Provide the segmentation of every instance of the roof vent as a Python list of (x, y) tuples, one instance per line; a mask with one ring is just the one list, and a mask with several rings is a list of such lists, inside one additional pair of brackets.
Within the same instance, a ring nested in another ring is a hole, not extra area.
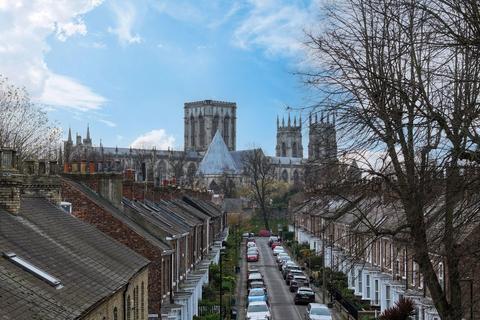
[(57, 289), (64, 288), (60, 280), (52, 276), (46, 272), (37, 267), (23, 259), (19, 257), (14, 253), (11, 252), (7, 253), (4, 252), (3, 255), (7, 260), (20, 267), (26, 271), (29, 272), (38, 278), (46, 282)]

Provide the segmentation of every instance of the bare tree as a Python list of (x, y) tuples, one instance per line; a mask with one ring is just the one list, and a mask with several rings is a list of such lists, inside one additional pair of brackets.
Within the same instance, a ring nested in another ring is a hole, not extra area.
[(178, 185), (179, 184), (180, 184), (185, 175), (184, 168), (184, 167), (186, 163), (186, 156), (184, 152), (176, 152), (172, 150), (169, 154), (168, 159), (168, 163), (171, 170), (173, 176), (176, 180)]
[(56, 125), (49, 120), (46, 112), (36, 105), (32, 103), (28, 94), (25, 89), (16, 87), (8, 81), (8, 79), (0, 75), (0, 148), (15, 148), (21, 158), (48, 158), (55, 154), (59, 147), (60, 135), (61, 131)]
[(272, 196), (273, 191), (275, 167), (263, 153), (261, 149), (255, 149), (245, 155), (243, 159), (244, 171), (246, 176), (248, 176), (251, 189), (251, 193), (254, 200), (260, 208), (265, 228), (270, 231), (269, 223), (270, 215), (269, 204), (271, 194)]
[(224, 172), (220, 178), (219, 181), (219, 187), (223, 193), (226, 199), (227, 198), (231, 198), (235, 197), (236, 191), (236, 187), (235, 182), (233, 177), (226, 172)]
[[(320, 90), (323, 97), (317, 107), (336, 112), (338, 128), (342, 135), (344, 150), (356, 155), (357, 161), (361, 162), (367, 174), (381, 179), (386, 186), (391, 197), (398, 200), (405, 215), (405, 224), (401, 230), (406, 231), (414, 251), (414, 259), (418, 263), (435, 306), (442, 319), (461, 319), (462, 315), (459, 262), (463, 254), (459, 249), (465, 224), (478, 223), (478, 207), (473, 190), (476, 177), (466, 173), (464, 158), (476, 153), (478, 145), (478, 126), (480, 118), (480, 47), (478, 43), (478, 7), (474, 1), (459, 2), (446, 0), (430, 1), (346, 0), (329, 8), (325, 30), (318, 34), (310, 34), (308, 44), (313, 67), (303, 73), (308, 84)], [(431, 255), (432, 251), (443, 256), (448, 270), (446, 289), (440, 285)], [(431, 211), (432, 202), (441, 203), (441, 210)], [(447, 31), (439, 31), (440, 26), (447, 27)], [(389, 230), (393, 234), (400, 230)]]

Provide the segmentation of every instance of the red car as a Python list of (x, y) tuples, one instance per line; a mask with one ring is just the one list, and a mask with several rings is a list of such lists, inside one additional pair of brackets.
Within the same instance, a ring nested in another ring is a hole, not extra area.
[(279, 242), (274, 242), (273, 244), (272, 242), (271, 248), (272, 250), (276, 248), (275, 247), (279, 246), (282, 244)]
[(247, 262), (257, 262), (259, 260), (259, 256), (258, 254), (250, 253), (248, 254), (247, 255)]

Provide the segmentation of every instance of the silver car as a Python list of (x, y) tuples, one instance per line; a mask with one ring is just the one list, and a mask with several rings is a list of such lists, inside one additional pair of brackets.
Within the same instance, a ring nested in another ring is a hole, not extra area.
[(305, 316), (305, 320), (331, 320), (333, 319), (331, 313), (329, 309), (326, 305), (317, 303), (309, 303), (307, 307), (307, 312)]

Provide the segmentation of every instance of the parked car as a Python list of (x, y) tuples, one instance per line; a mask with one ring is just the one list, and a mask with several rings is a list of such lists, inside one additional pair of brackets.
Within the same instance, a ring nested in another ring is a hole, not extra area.
[(250, 252), (248, 253), (247, 254), (247, 262), (257, 262), (259, 259), (259, 254), (256, 252)]
[(315, 301), (315, 294), (314, 292), (311, 288), (307, 287), (300, 287), (297, 291), (294, 298), (294, 302), (295, 304), (306, 303), (311, 303)]
[(253, 265), (249, 265), (248, 268), (248, 274), (255, 273), (260, 273), (260, 269), (259, 271), (258, 266)]
[(281, 243), (279, 242), (273, 242), (271, 245), (271, 249), (273, 250), (274, 249), (278, 246), (281, 246)]
[(250, 288), (250, 283), (257, 281), (263, 282), (263, 276), (259, 273), (253, 273), (249, 275), (247, 280), (248, 288)]
[(304, 275), (294, 275), (292, 279), (290, 281), (290, 288), (289, 286), (290, 292), (295, 292), (297, 291), (299, 287), (309, 287), (309, 279)]
[(279, 253), (276, 257), (276, 262), (279, 263), (282, 258), (287, 258), (291, 260), (290, 255), (289, 257), (288, 253), (284, 252)]
[(317, 303), (309, 303), (307, 307), (307, 311), (305, 315), (305, 319), (308, 320), (332, 320), (333, 318), (329, 309), (326, 305)]
[(251, 247), (247, 248), (247, 253), (251, 252), (255, 252), (255, 253), (259, 254), (259, 251), (257, 247), (255, 246), (253, 247)]
[(253, 289), (260, 288), (267, 289), (262, 279), (261, 281), (255, 280), (257, 281), (253, 281), (248, 284), (249, 291)]
[(259, 232), (259, 236), (262, 237), (269, 237), (271, 234), (272, 233), (268, 230), (262, 229), (264, 230), (260, 230)]
[(246, 239), (250, 237), (250, 233), (243, 233), (242, 236), (242, 238)]
[(282, 274), (285, 280), (286, 280), (287, 276), (289, 272), (294, 270), (297, 271), (302, 272), (302, 268), (297, 265), (290, 265), (283, 269), (282, 270)]
[(256, 247), (257, 246), (255, 242), (251, 241), (248, 241), (246, 245), (247, 248), (254, 247)]
[(251, 288), (248, 293), (247, 302), (248, 304), (252, 302), (259, 301), (264, 301), (268, 303), (268, 297), (267, 292), (265, 288)]
[(277, 246), (273, 251), (273, 255), (275, 256), (277, 255), (281, 252), (285, 252), (285, 249), (281, 246)]
[(285, 280), (287, 285), (290, 285), (290, 281), (292, 280), (295, 275), (303, 275), (303, 272), (301, 270), (293, 269), (294, 270), (290, 270), (287, 275)]
[[(289, 269), (287, 268), (292, 268), (297, 267), (299, 268), (295, 262), (293, 261), (288, 261), (283, 264), (282, 265), (280, 270), (282, 271), (282, 276), (284, 276), (283, 272)], [(284, 278), (285, 280), (285, 277)]]
[(249, 304), (247, 309), (246, 318), (248, 320), (256, 320), (256, 319), (260, 320), (260, 319), (264, 320), (271, 319), (271, 313), (269, 308), (266, 302), (262, 301), (257, 301), (259, 302), (253, 302)]
[(283, 259), (278, 263), (278, 267), (279, 271), (281, 271), (282, 273), (283, 268), (290, 263), (293, 264), (294, 264), (296, 263), (292, 261), (291, 258), (289, 259)]
[(279, 237), (274, 235), (272, 235), (271, 237), (270, 235), (269, 241), (268, 243), (271, 248), (272, 243), (277, 242), (279, 241)]

